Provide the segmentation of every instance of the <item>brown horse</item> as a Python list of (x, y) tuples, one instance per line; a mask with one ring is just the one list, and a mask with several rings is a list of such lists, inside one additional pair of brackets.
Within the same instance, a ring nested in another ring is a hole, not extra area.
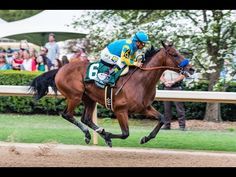
[[(108, 132), (104, 129), (93, 123), (92, 119), (92, 115), (97, 102), (105, 107), (104, 93), (104, 89), (98, 88), (94, 82), (84, 82), (87, 68), (89, 64), (88, 62), (73, 62), (68, 64), (57, 70), (53, 70), (43, 74), (34, 79), (31, 86), (35, 93), (35, 98), (39, 99), (48, 93), (48, 86), (51, 86), (56, 92), (57, 88), (67, 101), (67, 106), (62, 115), (62, 117), (79, 127), (84, 132), (86, 144), (90, 142), (91, 136), (86, 126), (82, 124), (83, 123), (94, 130), (104, 138), (107, 145), (112, 146), (111, 138), (117, 138), (126, 139), (129, 135), (128, 115), (135, 113), (141, 114), (157, 120), (157, 124), (148, 136), (144, 136), (141, 140), (141, 144), (145, 143), (156, 136), (161, 127), (164, 123), (164, 116), (152, 107), (151, 105), (154, 100), (156, 92), (156, 85), (164, 70), (169, 69), (184, 73), (185, 75), (193, 74), (194, 70), (191, 65), (187, 63), (182, 55), (171, 45), (167, 45), (162, 42), (163, 48), (157, 51), (153, 47), (146, 52), (145, 56), (146, 60), (141, 68), (136, 69), (132, 67), (127, 75), (122, 77), (117, 81), (116, 88), (114, 88), (114, 94), (123, 84), (123, 87), (117, 95), (113, 97), (113, 110), (119, 123), (122, 133), (120, 134), (115, 134)], [(85, 108), (81, 118), (82, 123), (74, 118), (74, 111), (81, 101), (84, 103)], [(184, 61), (186, 66), (182, 66)]]

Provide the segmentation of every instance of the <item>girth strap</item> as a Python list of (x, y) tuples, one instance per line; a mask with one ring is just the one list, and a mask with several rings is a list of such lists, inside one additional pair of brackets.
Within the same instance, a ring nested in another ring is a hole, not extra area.
[(104, 97), (105, 101), (105, 104), (106, 108), (113, 111), (113, 88), (112, 88), (108, 86), (106, 86), (105, 89), (105, 99)]

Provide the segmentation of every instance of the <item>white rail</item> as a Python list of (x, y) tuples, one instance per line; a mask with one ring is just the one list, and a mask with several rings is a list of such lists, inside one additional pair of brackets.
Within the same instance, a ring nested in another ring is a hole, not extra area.
[[(236, 103), (236, 93), (234, 92), (219, 92), (199, 91), (173, 91), (161, 90), (157, 90), (156, 93), (156, 100), (165, 101), (169, 101), (167, 100), (174, 101), (197, 102), (206, 102), (225, 103)], [(29, 87), (27, 86), (16, 86), (0, 85), (0, 96), (32, 96), (32, 93), (29, 92)], [(49, 88), (49, 92), (47, 96), (52, 97), (56, 96), (55, 95), (51, 88)], [(60, 93), (58, 93), (58, 97), (62, 97)]]
[(205, 102), (224, 103), (236, 103), (236, 93), (234, 92), (219, 92), (201, 91), (173, 91), (161, 90), (157, 90), (156, 95), (156, 100), (167, 101), (175, 101), (194, 102)]

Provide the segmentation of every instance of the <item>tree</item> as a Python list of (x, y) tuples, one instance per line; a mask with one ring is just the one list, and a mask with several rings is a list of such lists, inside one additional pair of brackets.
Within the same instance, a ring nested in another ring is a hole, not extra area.
[[(152, 22), (157, 19), (161, 19), (171, 12), (171, 11), (162, 10), (158, 11), (150, 10), (87, 10), (87, 13), (78, 19), (73, 23), (74, 27), (78, 26), (82, 26), (86, 29), (90, 29), (90, 33), (88, 34), (87, 38), (90, 42), (90, 46), (87, 46), (89, 50), (93, 51), (95, 54), (104, 48), (107, 44), (115, 39), (120, 38), (125, 38), (129, 37), (139, 30), (144, 28), (139, 24), (147, 24)], [(157, 35), (157, 30), (149, 31), (148, 28), (151, 24), (145, 27), (151, 35), (151, 39), (156, 39), (153, 37)], [(153, 40), (151, 41), (156, 44), (158, 42)]]
[[(89, 38), (92, 42), (92, 47), (94, 51), (100, 51), (109, 42), (116, 38), (127, 37), (134, 33), (137, 30), (142, 29), (148, 32), (150, 36), (152, 44), (158, 46), (161, 39), (173, 41), (176, 47), (188, 49), (189, 53), (192, 53), (192, 62), (197, 69), (200, 77), (195, 79), (196, 83), (200, 79), (205, 79), (209, 81), (208, 91), (223, 91), (222, 86), (222, 79), (220, 79), (220, 74), (223, 69), (228, 69), (228, 74), (227, 83), (235, 73), (235, 67), (232, 61), (236, 43), (235, 37), (236, 33), (235, 25), (236, 25), (235, 11), (229, 10), (130, 10), (126, 11), (106, 10), (104, 11), (90, 11), (85, 15), (86, 19), (76, 23), (73, 25), (84, 25), (91, 30)], [(220, 105), (215, 103), (208, 103), (206, 107), (206, 111), (204, 119), (208, 121), (221, 121), (220, 110)], [(225, 61), (229, 63), (229, 65), (224, 65)]]
[(10, 22), (14, 21), (19, 20), (30, 17), (31, 16), (36, 15), (38, 13), (42, 11), (43, 10), (0, 10), (0, 18), (1, 18), (9, 22)]
[[(192, 34), (191, 41), (196, 47), (195, 61), (197, 61), (200, 67), (201, 72), (206, 79), (209, 80), (208, 91), (214, 91), (218, 90), (222, 91), (222, 87), (217, 87), (222, 80), (220, 78), (220, 74), (223, 69), (224, 64), (227, 60), (231, 65), (226, 66), (228, 70), (230, 70), (232, 75), (234, 74), (233, 69), (233, 61), (232, 63), (233, 56), (233, 52), (235, 49), (236, 40), (235, 42), (235, 25), (236, 23), (232, 11), (228, 10), (202, 10), (200, 11), (181, 11), (180, 15), (187, 18), (191, 20), (193, 24), (197, 27), (199, 33)], [(221, 121), (220, 105), (216, 103), (208, 103), (206, 107), (206, 111), (205, 115), (204, 120), (211, 121)]]

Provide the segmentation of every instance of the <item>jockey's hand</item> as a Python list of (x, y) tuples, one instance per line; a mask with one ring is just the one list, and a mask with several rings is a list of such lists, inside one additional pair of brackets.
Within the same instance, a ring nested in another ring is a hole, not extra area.
[(142, 67), (143, 63), (141, 62), (137, 62), (135, 65), (135, 66), (140, 67)]
[(140, 54), (136, 56), (136, 60), (139, 62), (140, 62), (144, 61), (145, 55), (144, 54)]

